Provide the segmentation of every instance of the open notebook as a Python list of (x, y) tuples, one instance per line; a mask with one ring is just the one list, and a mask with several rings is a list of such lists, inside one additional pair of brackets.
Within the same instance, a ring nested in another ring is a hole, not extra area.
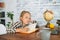
[(27, 27), (29, 28), (29, 32), (32, 31), (34, 31), (36, 28), (37, 23), (32, 24), (32, 23)]
[(32, 23), (28, 26), (29, 30), (26, 32), (23, 33), (31, 33), (36, 31), (38, 29), (36, 27), (37, 23), (32, 24)]

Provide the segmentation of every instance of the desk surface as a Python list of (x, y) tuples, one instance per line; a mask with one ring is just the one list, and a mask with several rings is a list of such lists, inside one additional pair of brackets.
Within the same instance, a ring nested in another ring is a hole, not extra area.
[[(24, 34), (18, 33), (10, 34), (0, 35), (0, 40), (41, 40), (40, 34), (39, 30), (38, 32), (36, 32), (29, 34)], [(51, 35), (50, 40), (60, 40), (60, 35)]]

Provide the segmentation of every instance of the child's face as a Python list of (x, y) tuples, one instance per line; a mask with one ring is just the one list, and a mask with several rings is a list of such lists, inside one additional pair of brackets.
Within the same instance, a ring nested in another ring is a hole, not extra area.
[(25, 24), (29, 24), (31, 21), (31, 15), (29, 13), (25, 13), (23, 16), (22, 18), (21, 16), (21, 21)]

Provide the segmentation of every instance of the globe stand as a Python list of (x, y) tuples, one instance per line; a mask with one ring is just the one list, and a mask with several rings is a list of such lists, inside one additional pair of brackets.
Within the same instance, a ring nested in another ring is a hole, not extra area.
[(50, 24), (50, 21), (53, 19), (54, 15), (52, 11), (46, 10), (43, 15), (44, 15), (44, 19), (47, 21), (47, 25), (46, 23), (45, 27), (49, 28)]
[(47, 28), (49, 28), (50, 22), (46, 22), (48, 23), (44, 26)]

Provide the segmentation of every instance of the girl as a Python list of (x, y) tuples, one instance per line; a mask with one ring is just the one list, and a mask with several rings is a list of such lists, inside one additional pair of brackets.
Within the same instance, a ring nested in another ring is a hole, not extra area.
[(30, 22), (31, 24), (31, 16), (30, 12), (26, 11), (22, 11), (20, 15), (20, 21), (22, 22), (17, 22), (13, 25), (12, 29), (14, 30), (11, 31), (16, 32), (27, 32), (29, 30), (28, 26)]

